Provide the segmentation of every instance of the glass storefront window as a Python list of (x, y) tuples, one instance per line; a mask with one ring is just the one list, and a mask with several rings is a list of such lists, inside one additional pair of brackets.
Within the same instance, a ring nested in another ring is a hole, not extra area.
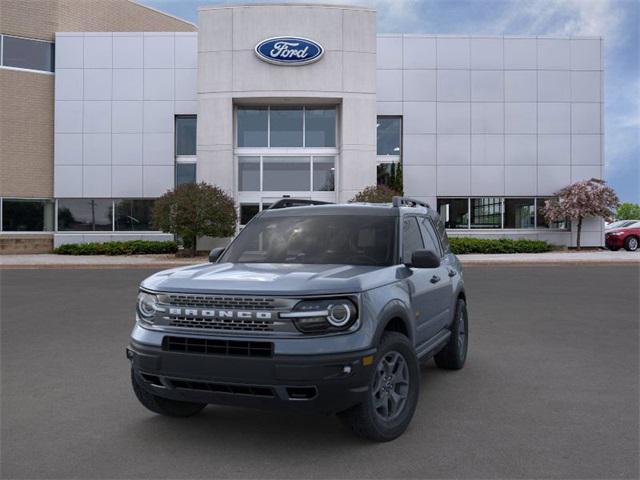
[(471, 198), (471, 228), (482, 229), (488, 229), (501, 228), (502, 220), (502, 202), (500, 197), (485, 197), (481, 198)]
[(303, 147), (303, 109), (300, 107), (271, 107), (270, 112), (270, 147)]
[(238, 187), (239, 191), (260, 191), (260, 157), (255, 157), (243, 156), (238, 158)]
[(54, 205), (51, 200), (15, 199), (2, 199), (2, 230), (6, 232), (30, 232), (53, 231), (53, 209)]
[(154, 230), (151, 224), (152, 213), (154, 204), (154, 200), (150, 199), (123, 199), (119, 200), (115, 200), (115, 231), (150, 231)]
[(504, 201), (504, 228), (518, 229), (525, 228), (535, 228), (535, 202), (533, 198), (506, 198)]
[(240, 204), (240, 225), (246, 225), (253, 217), (259, 213), (260, 209), (259, 204)]
[(196, 155), (197, 133), (197, 121), (196, 116), (191, 115), (189, 116), (176, 116), (175, 122), (175, 129), (176, 135), (175, 141), (176, 149), (176, 156), (192, 156)]
[(469, 218), (468, 211), (468, 198), (445, 198), (437, 200), (437, 209), (441, 219), (445, 223), (445, 227), (449, 229), (464, 229), (468, 228), (468, 222)]
[(238, 147), (268, 147), (268, 107), (239, 107), (237, 111), (237, 141)]
[(313, 191), (335, 191), (335, 161), (334, 157), (313, 157)]
[(377, 156), (385, 155), (400, 156), (401, 154), (401, 139), (402, 121), (401, 117), (378, 117), (377, 122)]
[(306, 191), (310, 190), (310, 157), (287, 157), (265, 156), (263, 159), (263, 191)]
[(305, 107), (305, 147), (336, 147), (336, 108)]
[(538, 228), (563, 229), (569, 229), (570, 225), (567, 220), (556, 222), (550, 222), (544, 217), (543, 212), (544, 205), (546, 200), (551, 200), (553, 197), (544, 197), (542, 198), (537, 198), (536, 203), (537, 203), (536, 214), (536, 220)]
[(385, 185), (399, 192), (403, 192), (403, 182), (402, 163), (398, 161), (396, 162), (382, 162), (377, 164), (377, 185)]
[(54, 72), (54, 44), (50, 42), (3, 35), (2, 40), (3, 51), (2, 52), (2, 65), (9, 67), (20, 68), (50, 72)]
[(177, 162), (176, 165), (176, 187), (185, 184), (192, 183), (196, 183), (196, 163), (190, 162)]
[(58, 231), (112, 231), (112, 201), (108, 199), (58, 199)]

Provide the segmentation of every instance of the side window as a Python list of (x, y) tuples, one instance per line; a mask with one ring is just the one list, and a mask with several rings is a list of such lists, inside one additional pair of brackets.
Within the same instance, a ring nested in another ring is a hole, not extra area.
[(421, 217), (419, 222), (420, 224), (421, 230), (425, 245), (425, 249), (430, 250), (437, 254), (437, 255), (442, 256), (442, 251), (440, 247), (440, 244), (437, 238), (432, 225), (429, 219), (425, 217)]
[(437, 232), (439, 236), (441, 244), (445, 254), (450, 253), (450, 245), (446, 230), (445, 224), (441, 216), (437, 215)]
[(403, 263), (410, 263), (412, 254), (416, 250), (424, 248), (422, 237), (420, 233), (416, 217), (405, 217), (403, 220), (403, 248), (402, 253)]

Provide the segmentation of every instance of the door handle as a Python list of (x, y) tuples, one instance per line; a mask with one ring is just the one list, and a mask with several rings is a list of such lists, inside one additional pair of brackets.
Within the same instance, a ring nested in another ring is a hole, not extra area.
[(434, 284), (440, 281), (441, 280), (439, 276), (435, 275), (433, 275), (430, 280), (430, 282)]
[(449, 269), (448, 271), (448, 275), (449, 277), (453, 277), (458, 273), (455, 270), (451, 269)]

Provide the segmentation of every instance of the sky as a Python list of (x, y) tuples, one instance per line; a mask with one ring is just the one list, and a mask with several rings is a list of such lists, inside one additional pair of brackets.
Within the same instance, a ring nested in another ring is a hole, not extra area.
[[(616, 191), (621, 201), (640, 202), (640, 1), (633, 0), (331, 0), (322, 0), (317, 3), (363, 4), (377, 8), (378, 33), (466, 34), (475, 35), (573, 35), (602, 36), (604, 40), (605, 84), (605, 178)], [(220, 3), (253, 3), (246, 0), (239, 2), (207, 0), (137, 0), (141, 3), (197, 24), (197, 6)], [(259, 3), (271, 3), (267, 0), (259, 0)], [(302, 3), (313, 3), (313, 0), (304, 0)], [(288, 3), (301, 3), (294, 0)]]

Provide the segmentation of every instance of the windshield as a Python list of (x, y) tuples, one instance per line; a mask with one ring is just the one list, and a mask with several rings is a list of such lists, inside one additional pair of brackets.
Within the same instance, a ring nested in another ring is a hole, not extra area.
[(631, 226), (635, 224), (637, 222), (634, 220), (624, 220), (620, 221), (617, 221), (607, 225), (606, 229), (621, 228), (623, 228)]
[(247, 263), (328, 264), (365, 265), (385, 266), (394, 264), (396, 216), (313, 215), (312, 216), (262, 217), (255, 218), (243, 230), (221, 258), (220, 262)]

